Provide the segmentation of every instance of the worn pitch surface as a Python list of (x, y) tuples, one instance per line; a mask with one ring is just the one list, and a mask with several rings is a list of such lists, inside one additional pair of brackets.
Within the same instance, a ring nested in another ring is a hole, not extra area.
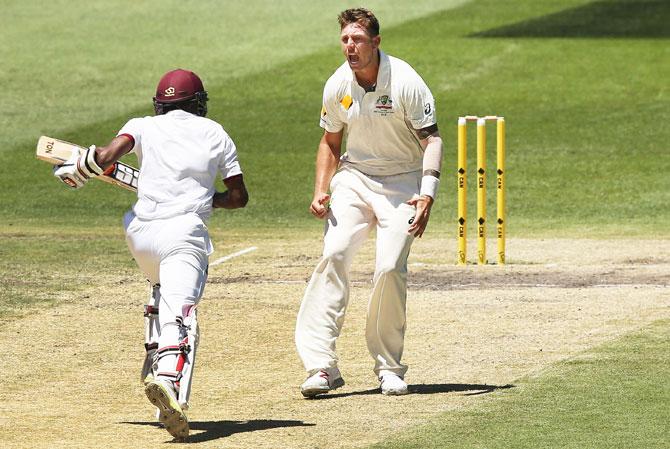
[[(454, 240), (429, 235), (415, 244), (410, 260), (408, 323), (404, 361), (411, 366), (407, 376), (412, 395), (392, 398), (380, 396), (363, 338), (365, 310), (373, 265), (373, 245), (367, 244), (354, 262), (352, 295), (343, 333), (338, 342), (340, 363), (347, 385), (335, 393), (320, 400), (302, 400), (298, 387), (305, 377), (293, 344), (294, 322), (304, 287), (321, 249), (318, 236), (290, 241), (275, 239), (222, 244), (212, 259), (256, 244), (257, 250), (211, 268), (209, 284), (201, 307), (201, 340), (190, 409), (191, 441), (202, 447), (252, 448), (362, 447), (445, 411), (473, 406), (492, 397), (489, 392), (513, 390), (515, 381), (525, 375), (539, 375), (552, 363), (670, 315), (670, 240), (509, 240), (507, 266), (455, 267)], [(154, 415), (138, 379), (143, 353), (142, 307), (148, 290), (140, 275), (128, 279), (111, 273), (83, 292), (61, 298), (56, 307), (41, 309), (3, 326), (0, 343), (11, 359), (6, 365), (1, 398), (0, 437), (3, 447), (22, 448), (148, 447), (172, 441), (169, 435), (154, 422)]]

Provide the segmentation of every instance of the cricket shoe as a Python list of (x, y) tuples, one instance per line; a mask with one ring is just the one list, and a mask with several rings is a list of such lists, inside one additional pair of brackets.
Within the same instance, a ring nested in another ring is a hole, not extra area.
[(187, 418), (177, 400), (174, 388), (166, 382), (159, 380), (150, 380), (145, 387), (145, 394), (152, 404), (158, 408), (157, 414), (159, 421), (163, 424), (168, 432), (177, 440), (185, 441), (189, 434), (189, 424)]
[(318, 370), (308, 378), (301, 386), (301, 393), (306, 398), (312, 398), (318, 395), (323, 394), (341, 387), (345, 384), (344, 380), (341, 376), (339, 369), (336, 367)]
[(408, 386), (402, 377), (392, 373), (388, 373), (381, 376), (380, 381), (380, 386), (382, 394), (392, 396), (405, 395), (409, 393)]

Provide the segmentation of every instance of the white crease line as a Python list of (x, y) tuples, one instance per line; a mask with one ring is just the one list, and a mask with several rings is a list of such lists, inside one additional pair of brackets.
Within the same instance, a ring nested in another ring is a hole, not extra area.
[(210, 267), (215, 266), (229, 260), (234, 258), (245, 254), (256, 250), (258, 249), (257, 247), (253, 246), (222, 257), (217, 259), (209, 264)]

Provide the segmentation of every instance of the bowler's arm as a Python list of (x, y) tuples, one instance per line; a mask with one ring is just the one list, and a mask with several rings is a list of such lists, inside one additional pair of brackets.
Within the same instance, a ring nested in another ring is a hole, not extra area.
[(419, 197), (408, 202), (416, 207), (416, 213), (413, 221), (408, 230), (409, 233), (413, 233), (417, 238), (422, 236), (428, 223), (430, 213), (439, 185), (439, 180), (441, 172), (441, 164), (443, 143), (437, 125), (435, 124), (415, 131), (422, 147), (424, 151), (423, 160), (423, 172)]
[(329, 210), (328, 202), (330, 198), (329, 190), (330, 182), (337, 169), (339, 162), (343, 137), (343, 130), (335, 133), (325, 131), (318, 146), (316, 161), (316, 168), (314, 194), (312, 202), (310, 206), (310, 211), (316, 218), (324, 218)]

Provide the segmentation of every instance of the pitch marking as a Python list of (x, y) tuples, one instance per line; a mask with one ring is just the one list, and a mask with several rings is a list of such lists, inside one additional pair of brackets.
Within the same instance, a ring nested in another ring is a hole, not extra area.
[(215, 266), (229, 260), (253, 251), (257, 250), (258, 248), (254, 246), (247, 248), (217, 259), (209, 264), (210, 267)]

